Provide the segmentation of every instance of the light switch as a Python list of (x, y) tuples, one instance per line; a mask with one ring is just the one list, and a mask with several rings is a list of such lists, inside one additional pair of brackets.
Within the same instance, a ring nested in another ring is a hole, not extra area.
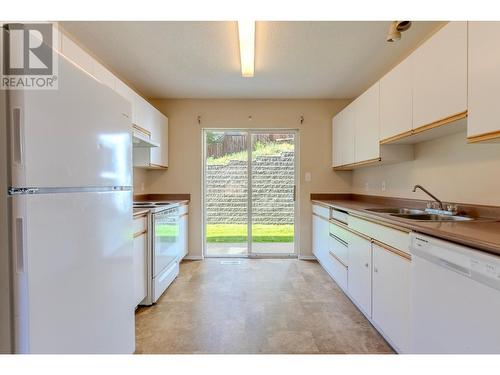
[(304, 176), (305, 182), (311, 182), (312, 178), (311, 173), (309, 172), (305, 172), (305, 178)]
[(382, 191), (386, 191), (386, 182), (387, 181), (383, 180), (381, 185), (381, 189)]

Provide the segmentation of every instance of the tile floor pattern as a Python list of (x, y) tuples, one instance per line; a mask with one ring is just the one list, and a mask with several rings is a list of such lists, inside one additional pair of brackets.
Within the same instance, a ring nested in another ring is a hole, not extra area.
[(222, 259), (209, 259), (202, 261), (182, 261), (180, 274), (155, 306), (141, 307), (136, 312), (136, 353), (225, 353), (229, 354), (266, 353), (294, 354), (299, 353), (393, 353), (391, 348), (332, 280), (317, 262), (275, 259), (257, 260), (243, 259), (240, 264), (221, 264)]

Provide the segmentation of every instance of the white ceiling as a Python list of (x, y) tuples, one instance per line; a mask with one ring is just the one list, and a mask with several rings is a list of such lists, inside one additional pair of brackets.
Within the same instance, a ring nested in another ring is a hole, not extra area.
[(255, 78), (242, 78), (240, 71), (237, 27), (236, 22), (177, 22), (62, 22), (62, 26), (77, 41), (116, 74), (149, 98), (353, 98), (360, 94), (418, 45), (424, 39), (443, 24), (439, 22), (415, 22), (398, 43), (387, 43), (385, 39), (390, 21), (275, 22), (256, 22), (256, 41)]

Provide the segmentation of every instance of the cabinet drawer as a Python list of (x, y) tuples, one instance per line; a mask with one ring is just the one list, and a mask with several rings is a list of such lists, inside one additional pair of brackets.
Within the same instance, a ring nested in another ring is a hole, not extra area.
[(312, 209), (313, 213), (321, 216), (327, 219), (329, 219), (330, 215), (330, 209), (326, 207), (315, 204), (313, 204), (313, 208)]
[(326, 267), (325, 267), (327, 271), (333, 279), (342, 290), (347, 291), (348, 273), (348, 268), (334, 256), (330, 250), (327, 255), (326, 263)]
[(348, 223), (348, 218), (349, 214), (346, 212), (334, 208), (330, 211), (331, 213), (331, 218), (335, 219), (346, 224)]
[(145, 231), (146, 229), (147, 231), (147, 216), (140, 216), (135, 218), (134, 218), (133, 222), (134, 230), (134, 235)]
[(367, 220), (361, 219), (351, 215), (349, 218), (349, 228), (364, 234), (369, 237), (378, 241), (389, 245), (404, 252), (409, 253), (409, 248), (410, 242), (409, 231), (401, 230), (378, 224)]
[(337, 237), (340, 241), (345, 243), (348, 244), (350, 236), (350, 232), (347, 230), (338, 225), (331, 222), (330, 223), (329, 228), (329, 232), (331, 236)]
[(329, 255), (335, 258), (345, 266), (348, 267), (348, 244), (334, 234), (330, 233), (330, 240)]

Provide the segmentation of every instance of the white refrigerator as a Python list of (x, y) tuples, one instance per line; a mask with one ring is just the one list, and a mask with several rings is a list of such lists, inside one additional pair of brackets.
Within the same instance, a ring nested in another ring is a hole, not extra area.
[(7, 194), (11, 292), (11, 330), (12, 350), (16, 353), (133, 353), (135, 349), (134, 305), (132, 253), (133, 249), (131, 139), (130, 104), (113, 91), (63, 57), (59, 55), (58, 72), (58, 90), (27, 90), (7, 91), (4, 96), (7, 128), (0, 147), (6, 147), (8, 190)]

